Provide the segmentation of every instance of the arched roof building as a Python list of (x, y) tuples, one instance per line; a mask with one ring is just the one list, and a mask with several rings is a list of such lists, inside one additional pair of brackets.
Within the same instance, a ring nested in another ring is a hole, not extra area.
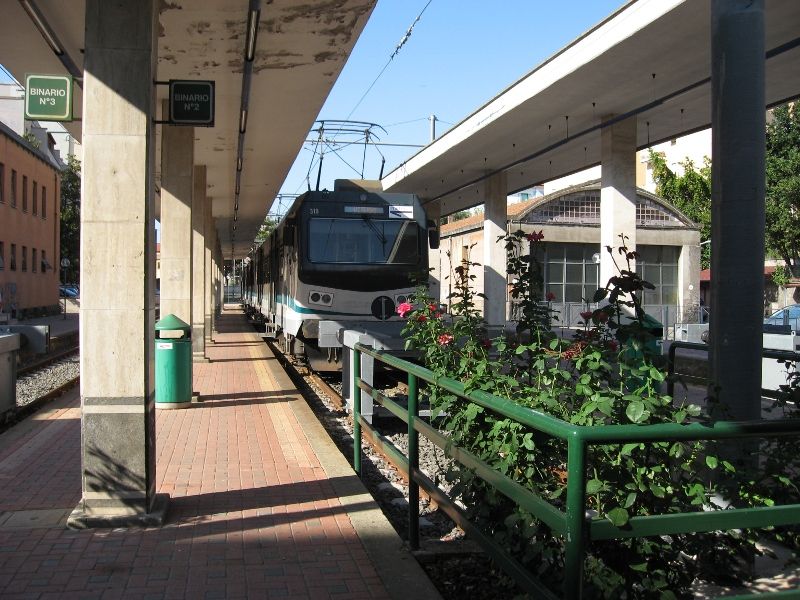
[[(538, 258), (542, 262), (544, 274), (544, 293), (555, 296), (551, 306), (560, 314), (560, 325), (576, 325), (598, 286), (599, 253), (606, 251), (600, 247), (600, 182), (596, 180), (509, 205), (507, 231), (543, 232), (543, 249)], [(636, 249), (640, 256), (635, 269), (646, 280), (654, 284), (656, 289), (646, 291), (643, 298), (645, 310), (667, 326), (696, 319), (699, 308), (700, 238), (699, 228), (679, 210), (664, 199), (637, 187), (636, 214)], [(483, 255), (483, 215), (479, 214), (441, 226), (441, 246), (437, 256), (432, 256), (432, 263), (437, 264), (441, 274), (441, 300), (446, 303), (452, 279), (447, 275), (464, 260), (480, 263)], [(475, 283), (479, 291), (483, 286), (483, 272), (477, 268)], [(508, 299), (507, 315), (511, 315), (512, 308)]]

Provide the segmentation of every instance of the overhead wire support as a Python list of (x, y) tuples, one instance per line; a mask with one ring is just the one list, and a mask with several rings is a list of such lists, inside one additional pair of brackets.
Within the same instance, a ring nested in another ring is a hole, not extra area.
[(407, 30), (399, 42), (390, 56), (387, 62), (356, 104), (347, 116), (348, 120), (363, 101), (372, 89), (388, 67), (391, 62), (401, 49), (408, 41), (416, 24), (419, 22), (423, 14), (430, 4), (431, 4), (432, 0), (428, 0), (428, 1)]

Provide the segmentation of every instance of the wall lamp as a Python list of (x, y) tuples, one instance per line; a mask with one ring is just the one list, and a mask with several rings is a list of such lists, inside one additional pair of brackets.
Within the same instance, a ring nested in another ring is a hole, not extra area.
[(245, 54), (245, 58), (248, 62), (252, 62), (254, 60), (256, 41), (258, 30), (260, 14), (260, 9), (251, 9), (249, 12), (248, 19), (246, 45)]
[(243, 163), (242, 157), (240, 155), (238, 158), (237, 156), (236, 170), (240, 172), (242, 171)]
[(240, 115), (239, 132), (244, 134), (246, 130), (248, 112), (246, 108), (242, 108)]

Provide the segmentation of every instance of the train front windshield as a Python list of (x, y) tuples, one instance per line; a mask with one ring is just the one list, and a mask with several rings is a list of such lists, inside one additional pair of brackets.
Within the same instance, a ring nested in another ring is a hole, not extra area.
[(312, 218), (309, 222), (309, 233), (308, 258), (313, 263), (388, 264), (416, 265), (419, 261), (419, 226), (415, 221), (396, 219), (374, 219), (366, 216), (358, 219), (348, 218)]

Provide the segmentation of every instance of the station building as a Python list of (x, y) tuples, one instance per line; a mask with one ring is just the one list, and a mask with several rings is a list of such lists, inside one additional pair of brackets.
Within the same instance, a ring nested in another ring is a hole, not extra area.
[(0, 313), (15, 318), (57, 313), (59, 309), (59, 282), (60, 196), (61, 174), (60, 166), (49, 152), (45, 152), (0, 121)]
[[(543, 302), (548, 295), (553, 298), (551, 306), (558, 316), (558, 325), (575, 327), (580, 319), (580, 312), (594, 306), (591, 301), (599, 285), (600, 253), (607, 253), (600, 243), (600, 180), (595, 180), (511, 204), (507, 208), (507, 232), (543, 233), (542, 247), (537, 256), (543, 268)], [(677, 322), (695, 322), (699, 308), (700, 242), (699, 228), (676, 208), (665, 200), (641, 188), (636, 189), (636, 249), (640, 257), (634, 264), (637, 272), (656, 289), (644, 291), (643, 300), (646, 311), (669, 328)], [(441, 275), (440, 300), (445, 303), (452, 290), (453, 269), (466, 261), (480, 264), (484, 251), (483, 213), (441, 226), (441, 249), (430, 258)], [(483, 268), (475, 267), (473, 271), (476, 290), (483, 290)], [(511, 319), (513, 307), (507, 293), (506, 302), (506, 316)], [(616, 259), (621, 268), (625, 267), (624, 259), (616, 254)], [(477, 297), (476, 302), (482, 310), (483, 298)]]

